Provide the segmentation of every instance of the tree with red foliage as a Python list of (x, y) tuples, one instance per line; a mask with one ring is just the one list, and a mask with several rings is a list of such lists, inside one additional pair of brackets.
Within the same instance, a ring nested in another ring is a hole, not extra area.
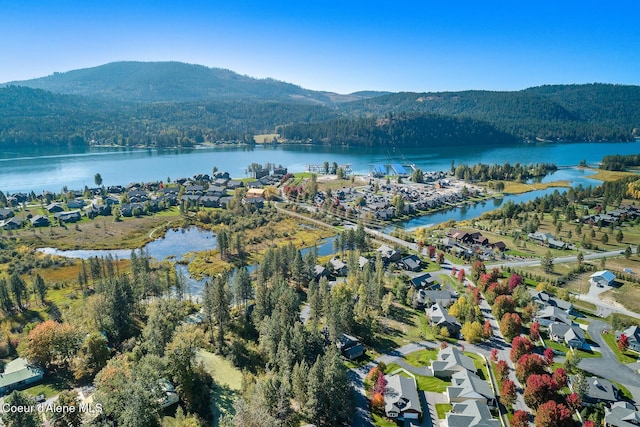
[(381, 371), (373, 387), (373, 394), (379, 393), (380, 394), (384, 396), (385, 390), (386, 390), (387, 382), (385, 376)]
[(500, 401), (506, 408), (509, 408), (516, 402), (517, 392), (515, 384), (512, 380), (506, 379), (502, 381)]
[(513, 415), (513, 417), (510, 422), (511, 427), (529, 427), (529, 415), (526, 411), (520, 410), (516, 410)]
[(566, 400), (567, 404), (571, 410), (575, 411), (579, 411), (582, 407), (582, 401), (580, 397), (577, 393), (572, 393), (566, 397)]
[(454, 266), (452, 266), (451, 271), (451, 275), (455, 277), (457, 274), (457, 268)]
[(437, 255), (436, 259), (436, 263), (438, 264), (442, 264), (444, 261), (445, 257), (443, 252), (439, 252)]
[(483, 262), (478, 260), (473, 263), (471, 270), (471, 274), (474, 281), (478, 281), (482, 275), (486, 273), (486, 268)]
[(539, 374), (532, 374), (527, 379), (523, 397), (526, 404), (532, 409), (536, 409), (546, 401), (553, 400), (557, 395), (558, 386), (548, 374), (537, 375)]
[(497, 348), (493, 348), (491, 351), (490, 356), (492, 361), (496, 362), (498, 359), (498, 350)]
[(482, 295), (480, 289), (476, 287), (473, 287), (471, 291), (473, 303), (475, 305), (479, 305), (482, 298)]
[(509, 292), (511, 295), (516, 287), (521, 285), (524, 283), (522, 278), (519, 274), (513, 273), (510, 277), (508, 282), (508, 286)]
[(490, 339), (493, 334), (493, 328), (491, 324), (490, 320), (486, 319), (483, 325), (483, 337), (486, 339)]
[(547, 366), (551, 366), (553, 364), (554, 360), (554, 354), (553, 349), (549, 348), (546, 348), (544, 351), (543, 355), (544, 357), (544, 361)]
[(518, 336), (513, 339), (511, 346), (510, 357), (513, 363), (517, 362), (523, 355), (532, 353), (534, 347), (531, 341), (527, 338), (523, 336)]
[(515, 369), (516, 377), (523, 385), (530, 376), (535, 374), (540, 375), (546, 373), (546, 367), (542, 358), (535, 354), (524, 354), (518, 361)]
[(536, 341), (540, 339), (540, 324), (537, 322), (535, 322), (531, 324), (530, 329), (530, 334), (531, 340)]
[(440, 348), (443, 349), (447, 348), (448, 346), (448, 344), (446, 342), (442, 341), (440, 345)]
[(436, 252), (436, 248), (433, 246), (431, 245), (427, 247), (427, 250), (428, 256), (430, 259), (434, 258)]
[(535, 427), (573, 427), (574, 424), (572, 418), (571, 412), (565, 405), (556, 403), (555, 401), (549, 399), (549, 401), (539, 406), (534, 421)]
[(629, 346), (629, 340), (627, 336), (623, 333), (622, 333), (617, 340), (617, 346), (620, 351), (623, 352), (627, 350)]
[(497, 320), (501, 320), (506, 313), (515, 313), (516, 309), (516, 304), (512, 297), (508, 295), (499, 295), (494, 301), (492, 309), (492, 313)]
[(520, 335), (521, 331), (521, 321), (520, 316), (516, 313), (506, 313), (500, 322), (500, 329), (504, 337), (507, 342), (511, 342), (514, 338)]
[(557, 368), (552, 375), (554, 380), (557, 384), (559, 388), (564, 388), (567, 384), (568, 377), (566, 371), (562, 368)]
[(595, 427), (595, 423), (594, 422), (590, 420), (586, 420), (582, 425), (582, 427)]
[(372, 409), (377, 412), (382, 412), (383, 409), (385, 404), (384, 397), (384, 395), (379, 393), (374, 393), (371, 402)]
[(505, 360), (498, 360), (495, 365), (496, 375), (499, 381), (503, 381), (508, 378), (510, 370), (509, 366)]
[(465, 279), (465, 274), (466, 274), (464, 269), (460, 269), (457, 274), (457, 278), (460, 283), (463, 283)]

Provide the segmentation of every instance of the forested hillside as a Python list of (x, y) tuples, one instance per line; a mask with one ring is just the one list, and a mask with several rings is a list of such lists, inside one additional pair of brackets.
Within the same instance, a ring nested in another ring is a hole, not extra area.
[(434, 114), (404, 113), (397, 115), (390, 114), (383, 118), (340, 119), (317, 123), (303, 123), (280, 127), (278, 130), (282, 137), (290, 140), (332, 145), (344, 144), (374, 146), (384, 144), (391, 144), (401, 146), (418, 146), (441, 145), (500, 144), (517, 142), (516, 138), (485, 123), (467, 118), (459, 118), (439, 116)]
[(327, 105), (337, 102), (353, 101), (370, 95), (363, 93), (356, 95), (341, 95), (333, 93), (308, 90), (293, 84), (270, 79), (258, 79), (238, 74), (229, 70), (175, 62), (115, 62), (96, 67), (55, 74), (41, 78), (11, 83), (16, 85), (47, 90), (55, 93), (70, 94), (128, 101), (149, 102), (170, 102), (204, 100), (264, 100), (313, 103)]
[(229, 141), (253, 142), (253, 134), (281, 132), (281, 141), (299, 143), (376, 145), (386, 143), (402, 145), (443, 144), (488, 144), (538, 140), (551, 141), (630, 141), (640, 134), (640, 87), (605, 84), (543, 86), (515, 92), (470, 91), (431, 93), (389, 93), (366, 91), (346, 95), (308, 90), (295, 85), (268, 79), (254, 79), (230, 71), (174, 62), (153, 63), (119, 62), (92, 68), (63, 73), (19, 83), (44, 90), (13, 86), (0, 87), (0, 146), (106, 144), (160, 146), (186, 146), (204, 142)]

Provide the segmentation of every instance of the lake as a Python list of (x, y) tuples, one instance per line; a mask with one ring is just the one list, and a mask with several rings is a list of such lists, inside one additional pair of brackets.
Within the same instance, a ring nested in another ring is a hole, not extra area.
[(7, 193), (34, 191), (38, 193), (44, 190), (59, 192), (64, 185), (73, 190), (94, 186), (94, 175), (100, 172), (105, 186), (188, 177), (198, 173), (210, 173), (214, 166), (227, 171), (234, 177), (244, 177), (246, 167), (253, 162), (282, 164), (292, 172), (306, 171), (306, 164), (321, 164), (326, 161), (350, 165), (355, 173), (366, 174), (373, 163), (387, 164), (392, 163), (413, 164), (426, 171), (450, 169), (453, 160), (455, 164), (496, 163), (524, 163), (547, 162), (563, 166), (577, 165), (582, 159), (595, 166), (606, 154), (634, 154), (640, 152), (640, 141), (628, 143), (527, 143), (496, 147), (445, 147), (429, 146), (418, 149), (386, 146), (376, 148), (358, 147), (335, 147), (288, 145), (264, 146), (223, 146), (210, 148), (157, 150), (153, 149), (80, 148), (5, 150), (0, 153), (0, 191)]

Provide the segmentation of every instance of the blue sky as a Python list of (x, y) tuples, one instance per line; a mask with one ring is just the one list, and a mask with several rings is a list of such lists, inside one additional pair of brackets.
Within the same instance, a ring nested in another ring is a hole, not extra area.
[(432, 0), (388, 2), (351, 0), (333, 1), (194, 1), (0, 0), (0, 82), (25, 79), (122, 60), (158, 61), (173, 60), (224, 68), (255, 77), (269, 77), (297, 84), (306, 88), (346, 93), (360, 90), (435, 91), (472, 89), (513, 90), (544, 84), (603, 82), (640, 85), (640, 1), (458, 1)]

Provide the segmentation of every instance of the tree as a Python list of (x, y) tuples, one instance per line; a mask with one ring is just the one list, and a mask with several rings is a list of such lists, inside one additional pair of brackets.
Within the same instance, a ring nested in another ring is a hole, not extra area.
[(513, 293), (514, 289), (518, 286), (522, 285), (524, 283), (522, 278), (519, 274), (513, 273), (509, 278), (508, 286), (509, 290), (509, 293)]
[(34, 399), (24, 392), (20, 391), (13, 391), (9, 396), (5, 398), (4, 405), (9, 408), (21, 408), (30, 409), (23, 412), (19, 411), (5, 411), (2, 416), (4, 424), (8, 427), (37, 427), (41, 425), (41, 421), (36, 406)]
[(502, 381), (500, 401), (506, 408), (510, 408), (515, 403), (517, 396), (517, 392), (515, 384), (512, 380), (506, 379)]
[(483, 328), (477, 320), (472, 322), (466, 322), (462, 325), (461, 332), (465, 340), (473, 344), (481, 341), (483, 337)]
[(577, 256), (577, 261), (580, 266), (584, 261), (584, 253), (581, 251), (580, 251)]
[(625, 248), (624, 255), (625, 259), (629, 259), (630, 258), (632, 254), (632, 250), (630, 246), (628, 246)]
[(534, 374), (541, 375), (546, 372), (546, 367), (542, 358), (535, 354), (525, 354), (520, 358), (516, 364), (516, 370), (515, 368), (516, 377), (520, 382), (524, 384), (529, 377)]
[(82, 419), (83, 413), (81, 412), (78, 393), (74, 390), (68, 390), (60, 393), (56, 402), (56, 405), (68, 409), (60, 412), (53, 411), (49, 421), (56, 427), (77, 427), (82, 425)]
[(44, 305), (46, 296), (47, 288), (45, 283), (40, 274), (36, 274), (36, 277), (34, 283), (34, 290), (37, 295), (38, 295), (41, 305)]
[(535, 341), (539, 340), (540, 336), (540, 326), (539, 322), (535, 321), (537, 322), (532, 323), (530, 327), (530, 334), (531, 340)]
[(617, 344), (618, 349), (622, 352), (626, 351), (628, 349), (629, 345), (629, 339), (623, 332), (618, 338), (616, 342)]
[(516, 410), (513, 415), (513, 417), (510, 422), (511, 427), (529, 427), (530, 423), (529, 422), (529, 415), (526, 411), (520, 410)]
[(477, 282), (481, 275), (486, 273), (486, 268), (484, 264), (480, 261), (475, 261), (472, 266), (471, 271), (471, 273), (473, 280)]
[(11, 291), (14, 297), (14, 299), (19, 309), (22, 310), (23, 308), (23, 300), (26, 296), (27, 292), (27, 288), (26, 284), (23, 280), (18, 273), (14, 272), (10, 278), (10, 283)]
[(493, 335), (493, 328), (489, 319), (486, 319), (483, 325), (483, 338), (488, 339)]
[(609, 239), (609, 237), (607, 233), (603, 233), (601, 240), (602, 243), (606, 245), (608, 243)]
[(573, 427), (573, 422), (571, 412), (565, 405), (556, 403), (553, 399), (539, 406), (534, 421), (535, 427)]
[(575, 373), (582, 358), (578, 352), (571, 351), (566, 354), (564, 364), (563, 362), (563, 367), (567, 372), (571, 373)]
[(436, 259), (436, 263), (439, 264), (445, 263), (444, 262), (445, 257), (443, 252), (438, 252)]
[(624, 237), (623, 232), (620, 230), (618, 230), (615, 237), (616, 241), (616, 242), (621, 243), (623, 241)]
[(97, 332), (91, 332), (85, 339), (81, 346), (73, 363), (73, 369), (74, 377), (78, 380), (93, 378), (107, 363), (110, 357), (110, 352), (106, 338), (101, 334)]
[(527, 379), (523, 397), (526, 405), (535, 410), (536, 409), (545, 402), (551, 400), (555, 397), (558, 387), (551, 377), (547, 374), (537, 375), (539, 374), (532, 374)]
[(43, 367), (48, 368), (55, 366), (66, 366), (76, 354), (82, 342), (81, 333), (75, 326), (67, 323), (59, 323), (52, 320), (48, 320), (37, 325), (28, 334), (24, 352), (25, 356), (30, 362)]
[(506, 313), (515, 313), (516, 309), (516, 305), (514, 300), (512, 296), (508, 295), (499, 295), (495, 300), (492, 308), (492, 312), (494, 316), (497, 320), (501, 320)]
[(506, 313), (500, 322), (500, 329), (506, 341), (510, 342), (517, 336), (521, 333), (521, 321), (520, 316), (516, 313)]
[(464, 283), (465, 277), (465, 271), (464, 269), (460, 269), (457, 274), (457, 278), (460, 283)]
[(554, 259), (553, 254), (552, 256), (551, 251), (547, 251), (545, 255), (541, 258), (541, 266), (542, 266), (545, 273), (552, 273), (554, 270), (554, 264), (553, 266)]
[[(498, 349), (493, 347), (490, 353), (490, 357), (493, 362), (497, 362), (498, 358)], [(486, 325), (486, 322), (485, 323)]]
[(99, 187), (102, 185), (103, 181), (103, 180), (100, 173), (96, 173), (94, 177), (94, 181), (95, 185)]
[(544, 361), (547, 366), (551, 366), (553, 364), (554, 358), (554, 354), (553, 349), (549, 348), (546, 348), (543, 353)]
[(582, 401), (580, 397), (577, 393), (572, 393), (566, 397), (566, 401), (569, 408), (573, 411), (577, 411), (581, 409), (582, 405)]
[(510, 355), (511, 360), (515, 363), (520, 359), (523, 355), (532, 353), (534, 347), (532, 343), (528, 338), (522, 336), (518, 336), (513, 339), (511, 346)]
[(509, 366), (505, 360), (498, 360), (495, 367), (497, 376), (499, 381), (503, 381), (508, 378), (510, 370)]
[(204, 400), (206, 405), (207, 399), (202, 399), (206, 394), (201, 386), (200, 375), (195, 368), (195, 360), (197, 352), (204, 344), (204, 336), (201, 330), (192, 325), (181, 325), (177, 329), (171, 342), (166, 345), (165, 356), (169, 370), (173, 380), (178, 386), (181, 398), (186, 402), (188, 408), (195, 408), (198, 402)]
[(571, 378), (571, 384), (573, 392), (581, 399), (583, 399), (585, 395), (589, 388), (588, 382), (585, 376), (582, 372), (579, 372)]
[(559, 388), (564, 388), (567, 384), (568, 377), (566, 371), (562, 368), (556, 368), (556, 369), (553, 373), (552, 377), (554, 381), (555, 381)]

